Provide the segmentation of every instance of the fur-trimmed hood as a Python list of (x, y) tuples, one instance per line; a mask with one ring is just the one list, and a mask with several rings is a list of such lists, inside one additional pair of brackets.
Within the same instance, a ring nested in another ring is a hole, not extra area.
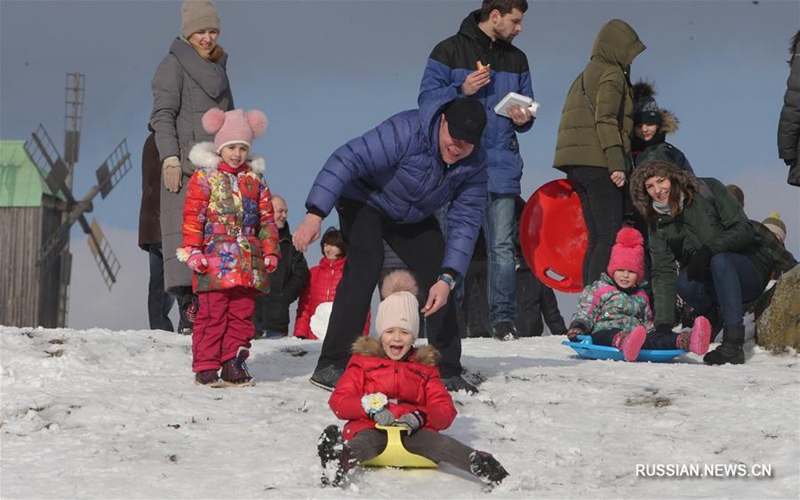
[[(189, 154), (189, 160), (197, 167), (207, 171), (213, 171), (217, 170), (219, 165), (222, 161), (221, 156), (216, 153), (215, 147), (213, 142), (200, 142), (193, 146)], [(261, 176), (266, 169), (266, 163), (263, 157), (259, 155), (249, 155), (247, 161), (251, 171)]]
[(669, 179), (673, 189), (681, 189), (686, 197), (686, 203), (690, 202), (693, 195), (697, 190), (697, 179), (692, 173), (669, 163), (661, 161), (649, 161), (635, 168), (630, 179), (630, 196), (635, 207), (647, 220), (654, 220), (658, 217), (652, 205), (652, 201), (643, 184), (646, 180), (654, 176), (661, 176)]
[[(660, 126), (660, 130), (664, 135), (668, 135), (677, 132), (679, 127), (679, 119), (670, 111), (659, 106), (659, 113), (662, 119), (662, 123)], [(655, 99), (656, 92), (654, 84), (646, 80), (640, 80), (632, 85), (634, 103), (641, 98), (649, 97)]]
[[(380, 342), (370, 337), (360, 337), (352, 346), (353, 353), (368, 357), (373, 357), (388, 358)], [(435, 366), (438, 362), (440, 355), (438, 351), (432, 345), (424, 345), (417, 348), (412, 347), (412, 351), (410, 360), (426, 365)]]

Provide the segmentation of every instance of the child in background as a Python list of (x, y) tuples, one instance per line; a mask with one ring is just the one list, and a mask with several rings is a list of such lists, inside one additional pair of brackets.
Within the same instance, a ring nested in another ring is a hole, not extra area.
[(785, 223), (782, 221), (778, 212), (772, 212), (769, 217), (768, 217), (762, 221), (762, 224), (768, 228), (776, 237), (781, 243), (781, 244), (785, 244), (785, 240), (787, 231)]
[(666, 161), (675, 165), (683, 170), (694, 171), (682, 151), (666, 141), (666, 135), (674, 133), (678, 130), (678, 119), (669, 111), (659, 107), (654, 97), (656, 93), (652, 84), (642, 80), (633, 85), (634, 103), (634, 135), (631, 141), (631, 154), (637, 166), (652, 160)]
[[(311, 320), (320, 305), (327, 302), (332, 303), (336, 295), (339, 282), (341, 281), (346, 260), (346, 245), (339, 230), (333, 227), (325, 231), (320, 241), (320, 245), (323, 255), (318, 265), (310, 268), (310, 278), (299, 299), (293, 336), (310, 340), (315, 340), (319, 337), (312, 331)], [(365, 335), (369, 334), (370, 315), (368, 314), (363, 333)]]
[(323, 469), (327, 472), (330, 465), (337, 465), (334, 479), (323, 476), (323, 484), (339, 485), (352, 468), (379, 455), (387, 445), (387, 433), (375, 428), (375, 424), (402, 426), (409, 431), (401, 437), (407, 450), (438, 463), (443, 461), (475, 475), (488, 484), (499, 484), (508, 474), (491, 454), (473, 449), (454, 439), (438, 432), (449, 427), (457, 414), (450, 395), (443, 383), (436, 365), (439, 355), (433, 346), (412, 347), (419, 333), (419, 308), (416, 283), (408, 271), (398, 270), (387, 275), (382, 286), (383, 301), (379, 305), (375, 323), (380, 338), (363, 337), (353, 344), (354, 354), (329, 400), (329, 405), (339, 419), (347, 420), (343, 437), (336, 425), (328, 426), (320, 437), (318, 449)]
[(576, 336), (583, 334), (591, 335), (594, 344), (615, 347), (623, 352), (626, 361), (635, 361), (641, 349), (682, 349), (701, 355), (706, 353), (710, 340), (710, 325), (707, 319), (701, 316), (695, 320), (692, 331), (659, 335), (655, 332), (649, 298), (642, 288), (644, 282), (639, 279), (644, 275), (644, 258), (643, 237), (636, 229), (625, 227), (618, 232), (615, 245), (612, 250), (607, 272), (597, 281), (584, 289), (570, 324), (568, 335), (571, 340), (576, 340)]
[(255, 330), (252, 318), (255, 307), (255, 294), (269, 292), (268, 274), (276, 269), (279, 256), (278, 238), (269, 188), (261, 176), (265, 168), (264, 158), (249, 158), (252, 139), (266, 132), (267, 118), (262, 112), (255, 110), (245, 111), (238, 109), (226, 112), (213, 108), (202, 116), (202, 125), (207, 132), (215, 135), (214, 142), (199, 143), (192, 148), (188, 159), (197, 167), (188, 184), (183, 214), (183, 245), (177, 250), (178, 258), (194, 271), (192, 287), (199, 297), (200, 307), (194, 326), (192, 348), (195, 383), (208, 386), (232, 385), (243, 386), (254, 385), (245, 363)]

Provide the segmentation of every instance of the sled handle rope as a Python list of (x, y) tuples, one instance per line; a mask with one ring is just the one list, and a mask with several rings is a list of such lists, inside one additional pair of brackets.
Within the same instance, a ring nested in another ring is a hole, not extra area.
[(422, 456), (410, 452), (403, 446), (401, 438), (401, 431), (407, 431), (406, 427), (376, 425), (375, 428), (387, 432), (387, 445), (383, 452), (376, 457), (362, 463), (360, 465), (368, 467), (387, 467), (410, 468), (438, 468), (438, 464)]

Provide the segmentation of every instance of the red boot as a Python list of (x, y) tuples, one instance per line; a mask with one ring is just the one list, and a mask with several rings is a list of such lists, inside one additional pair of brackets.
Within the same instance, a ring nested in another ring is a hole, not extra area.
[(711, 325), (708, 319), (702, 316), (700, 316), (695, 319), (691, 335), (689, 350), (695, 354), (702, 355), (708, 351), (711, 333)]

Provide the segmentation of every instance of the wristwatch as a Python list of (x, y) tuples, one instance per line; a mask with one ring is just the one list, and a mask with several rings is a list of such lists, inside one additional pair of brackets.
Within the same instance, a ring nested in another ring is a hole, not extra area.
[(456, 280), (451, 276), (447, 274), (440, 274), (437, 279), (437, 281), (442, 281), (448, 284), (450, 288), (450, 290), (453, 290), (455, 286), (456, 282)]

